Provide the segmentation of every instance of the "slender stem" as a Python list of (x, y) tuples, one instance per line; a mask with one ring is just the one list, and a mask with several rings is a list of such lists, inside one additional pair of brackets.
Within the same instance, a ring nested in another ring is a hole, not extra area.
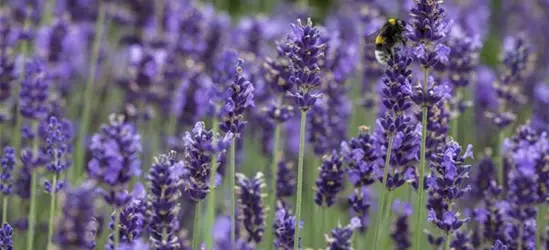
[[(451, 122), (451, 135), (455, 141), (459, 141), (459, 124), (461, 115), (459, 112), (459, 107), (457, 107), (457, 113), (455, 117), (454, 116)], [(458, 101), (457, 105), (459, 105), (459, 101), (463, 98), (463, 89), (462, 87), (458, 87), (457, 89), (456, 87), (456, 100)]]
[(118, 245), (119, 247), (120, 239), (120, 211), (117, 207), (114, 211), (115, 215), (114, 234), (114, 249), (117, 249)]
[(386, 210), (386, 200), (388, 193), (389, 195), (390, 190), (388, 190), (386, 185), (388, 177), (389, 172), (393, 141), (393, 135), (388, 133), (388, 144), (385, 161), (383, 179), (382, 184), (382, 188), (381, 192), (382, 192), (379, 204), (379, 210), (377, 213), (377, 217), (375, 234), (374, 249), (378, 249), (380, 237), (384, 228), (384, 221)]
[(200, 202), (197, 202), (195, 205), (194, 221), (193, 226), (193, 234), (192, 245), (192, 249), (200, 249), (199, 247), (200, 239), (199, 224), (200, 208)]
[(40, 22), (41, 25), (49, 24), (51, 19), (53, 15), (53, 10), (56, 4), (56, 0), (48, 0), (45, 5), (45, 9), (43, 13), (42, 19)]
[(539, 205), (538, 204), (538, 209), (536, 219), (536, 248), (537, 250), (542, 249), (541, 244), (542, 241), (541, 236), (541, 232), (545, 227), (545, 222), (544, 213), (546, 210), (546, 205), (547, 204), (543, 203)]
[(90, 63), (90, 70), (84, 93), (84, 107), (82, 113), (81, 125), (78, 136), (77, 147), (75, 154), (76, 155), (73, 176), (73, 180), (77, 179), (83, 170), (85, 156), (84, 153), (85, 138), (88, 133), (91, 113), (91, 104), (94, 84), (96, 75), (98, 59), (105, 19), (106, 4), (101, 0), (99, 2), (99, 14), (97, 19), (95, 28), (96, 32), (94, 39)]
[(275, 126), (274, 137), (273, 154), (273, 158), (271, 164), (271, 191), (269, 197), (269, 206), (270, 210), (267, 219), (266, 240), (267, 248), (272, 247), (273, 241), (273, 225), (276, 209), (277, 191), (278, 173), (279, 152), (279, 148), (281, 129), (281, 124), (277, 123)]
[(3, 199), (2, 216), (2, 225), (7, 222), (7, 210), (8, 206), (9, 196), (5, 195), (4, 195)]
[(228, 174), (229, 180), (229, 185), (231, 196), (231, 209), (230, 207), (231, 211), (230, 210), (231, 216), (231, 243), (234, 244), (236, 239), (236, 216), (235, 211), (236, 207), (236, 203), (235, 180), (235, 158), (236, 144), (236, 140), (237, 139), (233, 138), (231, 143), (229, 155), (230, 154), (229, 176)]
[[(211, 171), (210, 175), (209, 184), (211, 191), (207, 197), (207, 210), (205, 230), (209, 237), (205, 237), (206, 243), (206, 249), (209, 250), (213, 248), (213, 238), (212, 229), (215, 218), (216, 194), (215, 181), (215, 177), (217, 170), (217, 157), (212, 155), (211, 164)], [(212, 123), (212, 130), (215, 135), (218, 130), (218, 119), (214, 116)]]
[[(422, 132), (420, 154), (420, 158), (418, 182), (418, 201), (415, 211), (417, 211), (416, 218), (416, 226), (414, 244), (414, 250), (420, 250), (421, 236), (423, 235), (424, 221), (423, 217), (424, 203), (424, 182), (426, 159), (426, 150), (427, 128), (427, 117), (428, 107), (423, 104), (422, 111)], [(423, 90), (425, 93), (427, 89), (428, 73), (428, 69), (424, 69), (424, 77)]]
[(57, 176), (57, 174), (54, 174), (52, 182), (51, 198), (50, 207), (50, 214), (48, 226), (48, 245), (47, 249), (51, 249), (52, 245), (52, 238), (54, 222), (55, 217), (56, 197)]
[(446, 250), (450, 250), (450, 247), (452, 239), (452, 234), (449, 232), (446, 234), (445, 247), (444, 249)]
[[(16, 151), (14, 152), (20, 153), (21, 147), (21, 138), (20, 133), (21, 135), (22, 117), (21, 112), (19, 112), (19, 98), (15, 98), (15, 113), (16, 111), (15, 120), (15, 130), (13, 136), (10, 138), (12, 139), (11, 143)], [(26, 58), (29, 48), (29, 44), (26, 39), (21, 42), (20, 53), (22, 60), (21, 68), (19, 76), (19, 84), (16, 84), (15, 90), (13, 96), (18, 97), (20, 93), (21, 84), (25, 76)], [(27, 31), (29, 30), (31, 24), (31, 20), (27, 17), (24, 24), (24, 30)]]
[(521, 221), (519, 224), (518, 234), (517, 241), (517, 250), (522, 250), (523, 248), (523, 231), (524, 223)]
[(299, 246), (299, 238), (301, 229), (300, 227), (302, 203), (303, 183), (303, 169), (305, 145), (305, 131), (306, 123), (307, 111), (302, 110), (301, 113), (300, 136), (299, 152), (298, 165), (298, 176), (297, 185), (296, 214), (294, 238), (294, 250), (298, 250)]
[(502, 187), (506, 186), (504, 184), (505, 179), (504, 166), (503, 148), (504, 136), (505, 136), (504, 129), (501, 129), (498, 134), (498, 136), (497, 149), (495, 153), (496, 157), (497, 170), (497, 181)]
[[(38, 175), (34, 168), (38, 166), (31, 166), (31, 173), (30, 200), (29, 223), (27, 235), (27, 250), (33, 250), (34, 235), (35, 231), (36, 217), (36, 200), (37, 196), (36, 190)], [(33, 160), (36, 160), (38, 157), (39, 143), (39, 139), (37, 135), (35, 135), (33, 141)], [(37, 121), (33, 121), (32, 127), (34, 132), (37, 133), (38, 123)]]

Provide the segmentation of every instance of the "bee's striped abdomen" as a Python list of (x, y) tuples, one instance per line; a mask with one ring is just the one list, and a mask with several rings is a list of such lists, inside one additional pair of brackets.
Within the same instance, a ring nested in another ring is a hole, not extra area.
[(384, 45), (385, 39), (383, 36), (379, 35), (376, 37), (375, 44), (375, 56), (377, 61), (382, 64), (386, 64), (388, 60), (387, 55), (384, 51)]

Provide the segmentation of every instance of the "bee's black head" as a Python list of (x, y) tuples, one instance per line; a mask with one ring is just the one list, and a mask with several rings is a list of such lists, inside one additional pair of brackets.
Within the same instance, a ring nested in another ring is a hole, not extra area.
[(403, 28), (406, 27), (406, 22), (404, 20), (398, 19), (397, 18), (396, 25)]

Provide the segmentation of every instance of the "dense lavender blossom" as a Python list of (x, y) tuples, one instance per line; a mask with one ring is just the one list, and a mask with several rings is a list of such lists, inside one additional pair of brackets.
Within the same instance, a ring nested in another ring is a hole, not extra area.
[(358, 187), (371, 185), (375, 182), (376, 174), (374, 170), (380, 159), (376, 149), (376, 138), (371, 135), (367, 127), (361, 127), (359, 136), (356, 138), (351, 138), (348, 143), (345, 141), (341, 143), (341, 154), (344, 160), (349, 165), (348, 172), (349, 180), (354, 186)]
[(238, 203), (241, 212), (239, 218), (242, 222), (243, 227), (245, 228), (248, 234), (248, 241), (251, 242), (260, 243), (262, 239), (265, 228), (265, 208), (262, 200), (265, 195), (261, 191), (265, 186), (263, 174), (259, 171), (253, 179), (248, 179), (244, 174), (237, 174), (236, 177), (238, 181), (237, 184)]
[(14, 244), (13, 239), (12, 241), (13, 233), (13, 229), (8, 223), (4, 223), (1, 229), (0, 230), (0, 249), (5, 250), (13, 250)]
[(94, 135), (91, 139), (90, 149), (92, 153), (92, 158), (88, 165), (88, 173), (91, 178), (108, 186), (103, 195), (106, 202), (116, 207), (122, 207), (130, 201), (130, 197), (126, 189), (132, 177), (141, 175), (140, 171), (141, 163), (138, 156), (142, 152), (140, 135), (136, 133), (134, 126), (126, 122), (124, 116), (113, 114), (109, 118), (109, 123), (101, 126), (101, 132)]
[(150, 182), (149, 188), (150, 190), (148, 201), (150, 222), (149, 229), (150, 239), (153, 245), (157, 249), (176, 249), (181, 248), (177, 234), (179, 223), (177, 220), (180, 208), (179, 201), (181, 194), (180, 190), (181, 174), (183, 170), (183, 162), (176, 162), (174, 151), (166, 155), (162, 155), (155, 159), (155, 163), (152, 166), (147, 178)]
[(50, 83), (44, 70), (44, 65), (38, 59), (32, 59), (26, 63), (24, 78), (21, 85), (19, 96), (19, 104), (20, 102), (19, 110), (22, 116), (29, 119), (41, 120), (45, 118), (49, 112), (48, 99), (48, 92), (50, 87)]
[(352, 239), (354, 229), (360, 226), (360, 220), (357, 218), (352, 218), (350, 224), (344, 227), (339, 226), (331, 230), (331, 235), (325, 235), (327, 243), (327, 250), (351, 250), (351, 237)]
[(498, 240), (497, 240), (492, 247), (491, 250), (508, 250), (508, 248), (502, 241)]
[(473, 210), (472, 216), (475, 221), (473, 231), (473, 243), (476, 248), (480, 247), (483, 242), (495, 243), (499, 239), (503, 239), (504, 222), (503, 220), (505, 215), (498, 197), (502, 194), (502, 188), (497, 185), (495, 180), (491, 180), (487, 188), (484, 192), (484, 196), (479, 206)]
[(95, 187), (92, 182), (87, 182), (75, 189), (69, 190), (65, 198), (62, 208), (62, 215), (58, 224), (54, 237), (54, 241), (61, 250), (91, 250), (95, 244), (91, 226), (94, 214)]
[[(411, 94), (411, 90), (412, 72), (409, 68), (412, 60), (397, 48), (393, 56), (388, 62), (388, 67), (385, 72), (385, 77), (383, 78), (382, 103), (386, 109), (385, 113), (376, 121), (376, 136), (379, 154), (384, 160), (389, 150), (391, 149), (390, 170), (382, 170), (388, 174), (385, 186), (389, 189), (395, 189), (413, 178), (409, 173), (414, 172), (414, 166), (419, 151), (420, 139), (420, 126), (416, 125), (406, 113), (412, 107)], [(381, 178), (385, 178), (382, 174)]]
[(415, 58), (423, 68), (428, 69), (440, 63), (446, 63), (451, 50), (446, 46), (440, 43), (443, 38), (445, 38), (448, 30), (449, 22), (446, 18), (445, 10), (441, 6), (442, 1), (436, 0), (415, 0), (415, 6), (411, 10), (410, 16), (412, 17), (412, 20), (407, 28), (408, 39), (416, 43), (413, 52)]
[(455, 249), (466, 250), (472, 250), (474, 249), (471, 243), (471, 237), (470, 233), (459, 231), (457, 231), (451, 243), (450, 244), (451, 247)]
[(331, 155), (326, 155), (323, 159), (322, 164), (319, 169), (319, 175), (316, 181), (316, 194), (314, 200), (317, 205), (320, 206), (326, 205), (326, 207), (330, 207), (334, 204), (336, 195), (343, 190), (344, 186), (344, 175), (345, 173), (342, 164), (342, 160), (337, 152), (334, 150)]
[(532, 48), (528, 45), (524, 39), (508, 37), (505, 41), (504, 49), (505, 51), (502, 62), (503, 62), (503, 68), (498, 81), (493, 82), (493, 87), (496, 91), (499, 102), (499, 110), (495, 110), (487, 113), (487, 116), (492, 119), (493, 123), (501, 129), (505, 128), (513, 122), (517, 118), (512, 108), (517, 105), (524, 104), (526, 100), (521, 86), (526, 77), (532, 72), (533, 56)]
[(3, 151), (4, 152), (1, 161), (2, 173), (0, 177), (0, 191), (3, 196), (10, 196), (13, 191), (13, 186), (12, 188), (13, 182), (12, 173), (15, 167), (16, 162), (15, 161), (15, 148), (8, 146), (6, 146)]
[[(12, 51), (16, 44), (17, 38), (17, 31), (9, 16), (3, 10), (0, 13), (0, 103), (3, 103), (9, 99), (13, 87), (15, 87), (14, 82), (17, 79), (15, 69), (16, 68), (15, 61), (15, 56)], [(9, 118), (8, 110), (0, 110), (0, 123), (2, 123)]]
[(393, 241), (395, 245), (394, 250), (404, 250), (409, 249), (412, 245), (410, 238), (410, 231), (411, 231), (409, 227), (408, 220), (412, 213), (412, 208), (410, 204), (396, 200), (393, 204), (393, 208), (392, 208), (394, 212), (397, 216), (394, 225), (393, 230), (390, 236)]
[(429, 191), (429, 197), (427, 207), (429, 209), (428, 220), (433, 222), (439, 228), (447, 234), (459, 229), (468, 219), (459, 219), (459, 212), (454, 212), (454, 205), (469, 189), (469, 187), (463, 187), (465, 180), (468, 176), (471, 166), (463, 163), (467, 158), (472, 157), (472, 145), (468, 146), (466, 151), (462, 154), (462, 150), (458, 143), (450, 139), (446, 143), (444, 151), (439, 155), (437, 160), (431, 162), (433, 173), (428, 179)]
[[(427, 125), (426, 152), (426, 158), (430, 160), (435, 160), (437, 156), (444, 148), (449, 129), (449, 123), (451, 116), (447, 101), (441, 101), (433, 105), (427, 107), (427, 118), (428, 116)], [(423, 114), (421, 111), (416, 114), (416, 118), (420, 120)]]
[(330, 140), (334, 139), (332, 133), (331, 128), (328, 123), (329, 116), (328, 111), (328, 107), (327, 103), (323, 99), (319, 99), (312, 107), (308, 113), (308, 123), (307, 127), (309, 128), (308, 139), (309, 144), (313, 146), (313, 151), (317, 156), (321, 156), (329, 152), (330, 148)]
[(231, 132), (238, 138), (243, 131), (243, 130), (247, 122), (242, 119), (246, 108), (253, 107), (255, 106), (253, 93), (254, 89), (252, 83), (242, 76), (242, 69), (241, 67), (244, 62), (239, 59), (237, 64), (232, 66), (236, 67), (232, 76), (232, 82), (227, 87), (224, 93), (222, 94), (224, 98), (224, 102), (221, 107), (220, 114), (221, 119), (220, 124), (220, 129), (226, 133)]
[(294, 195), (296, 191), (296, 174), (293, 168), (293, 162), (281, 160), (278, 164), (278, 174), (276, 192), (277, 198), (290, 197)]
[(325, 45), (321, 43), (319, 30), (313, 27), (312, 21), (309, 18), (305, 26), (299, 19), (297, 24), (292, 24), (292, 32), (289, 36), (290, 51), (287, 55), (291, 62), (292, 74), (289, 80), (297, 88), (290, 94), (294, 99), (296, 106), (304, 111), (309, 110), (322, 95), (312, 92), (321, 85), (319, 61), (324, 55)]
[[(115, 214), (113, 213), (110, 218), (109, 227), (113, 233), (116, 226), (119, 228), (119, 233), (120, 237), (119, 242), (122, 244), (127, 244), (129, 245), (137, 243), (142, 234), (146, 229), (146, 220), (145, 216), (146, 210), (146, 205), (144, 200), (134, 199), (122, 209), (119, 216), (120, 221), (118, 225), (115, 225)], [(105, 249), (114, 250), (114, 233), (109, 234), (109, 241)]]
[[(296, 228), (296, 218), (290, 214), (290, 211), (283, 207), (281, 207), (276, 211), (274, 228), (275, 230), (275, 238), (274, 247), (278, 250), (282, 250), (289, 249), (293, 248), (294, 242), (294, 236)], [(299, 222), (299, 226), (302, 227), (303, 222)], [(301, 247), (301, 236), (299, 239), (299, 244)]]
[(360, 225), (358, 228), (359, 232), (364, 234), (368, 228), (369, 224), (369, 211), (371, 204), (371, 196), (369, 192), (367, 187), (364, 186), (359, 188), (355, 188), (353, 193), (348, 198), (348, 203), (352, 210), (355, 217), (357, 217), (360, 221)]
[[(72, 151), (72, 144), (71, 142), (73, 138), (72, 123), (68, 120), (64, 119), (60, 121), (52, 115), (47, 121), (43, 121), (39, 130), (42, 130), (45, 143), (45, 150), (51, 161), (46, 166), (46, 170), (53, 173), (57, 177), (71, 166), (71, 162), (68, 156)], [(53, 184), (48, 180), (44, 182), (47, 192), (55, 192), (62, 188), (64, 184), (64, 181), (60, 181), (56, 183), (56, 187), (52, 187)]]
[(202, 200), (205, 198), (211, 187), (209, 182), (211, 173), (211, 161), (214, 156), (217, 161), (220, 165), (225, 151), (230, 144), (232, 137), (232, 132), (227, 133), (223, 138), (221, 138), (210, 130), (206, 130), (204, 122), (197, 122), (193, 128), (192, 133), (186, 132), (184, 139), (186, 165), (185, 165), (187, 180), (183, 185), (184, 190), (192, 200), (197, 202)]

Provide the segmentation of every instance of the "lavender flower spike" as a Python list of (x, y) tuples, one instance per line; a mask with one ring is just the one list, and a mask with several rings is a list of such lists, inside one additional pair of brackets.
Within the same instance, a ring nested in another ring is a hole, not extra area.
[(236, 174), (237, 181), (237, 185), (236, 189), (239, 196), (238, 203), (241, 212), (239, 218), (241, 221), (248, 234), (248, 241), (251, 242), (260, 243), (262, 239), (265, 228), (265, 210), (262, 199), (266, 195), (262, 193), (262, 190), (265, 186), (264, 175), (259, 171), (253, 179), (249, 179), (244, 175), (240, 173)]
[(13, 247), (14, 243), (12, 239), (13, 235), (13, 229), (8, 223), (4, 223), (2, 227), (1, 229), (0, 227), (0, 249), (5, 250), (11, 250), (15, 249)]
[(322, 163), (322, 166), (320, 167), (319, 176), (316, 182), (316, 194), (314, 200), (317, 205), (321, 206), (325, 203), (327, 207), (333, 206), (336, 195), (343, 190), (344, 184), (344, 175), (345, 173), (342, 165), (342, 161), (338, 153), (334, 150), (330, 156), (325, 156)]
[(339, 226), (331, 231), (331, 236), (325, 235), (326, 240), (328, 244), (327, 250), (351, 250), (351, 245), (350, 241), (352, 237), (353, 232), (356, 228), (360, 227), (361, 221), (355, 217), (351, 219), (351, 223), (344, 227)]
[(168, 154), (157, 157), (151, 169), (147, 178), (150, 182), (150, 193), (148, 199), (150, 223), (149, 228), (150, 239), (154, 248), (159, 249), (179, 249), (180, 245), (178, 237), (178, 216), (180, 208), (179, 205), (181, 179), (183, 168), (183, 163), (175, 161), (175, 151)]
[(308, 19), (305, 25), (298, 19), (297, 25), (291, 24), (292, 32), (289, 36), (289, 44), (290, 50), (287, 55), (291, 62), (292, 73), (289, 79), (291, 84), (297, 88), (290, 94), (294, 99), (296, 106), (305, 111), (309, 110), (322, 95), (310, 92), (319, 87), (321, 83), (319, 61), (324, 55), (326, 45), (321, 42), (319, 30), (313, 26), (311, 19)]
[(13, 147), (7, 146), (4, 149), (4, 154), (1, 160), (2, 173), (0, 177), (0, 191), (3, 196), (10, 196), (13, 190), (12, 185), (13, 181), (12, 176), (12, 172), (14, 169), (16, 161), (15, 160), (15, 151)]
[(408, 223), (408, 219), (412, 213), (412, 208), (410, 204), (405, 202), (400, 202), (399, 200), (395, 200), (393, 204), (393, 210), (397, 216), (395, 221), (394, 228), (391, 234), (391, 238), (394, 242), (395, 250), (405, 250), (411, 248), (412, 244), (410, 237), (410, 227)]
[(92, 249), (95, 244), (94, 239), (94, 235), (92, 231), (92, 222), (94, 219), (94, 209), (95, 187), (94, 182), (87, 182), (78, 188), (73, 190), (69, 190), (65, 199), (62, 211), (62, 215), (57, 228), (54, 240), (60, 250), (87, 250)]
[[(296, 217), (291, 215), (289, 211), (284, 207), (282, 207), (277, 210), (275, 217), (275, 225), (274, 223), (275, 231), (275, 236), (274, 247), (278, 250), (282, 250), (293, 249), (294, 243), (294, 236), (296, 228)], [(298, 244), (301, 248), (301, 237), (299, 237), (299, 241)], [(302, 223), (300, 221), (299, 226), (302, 227)]]

